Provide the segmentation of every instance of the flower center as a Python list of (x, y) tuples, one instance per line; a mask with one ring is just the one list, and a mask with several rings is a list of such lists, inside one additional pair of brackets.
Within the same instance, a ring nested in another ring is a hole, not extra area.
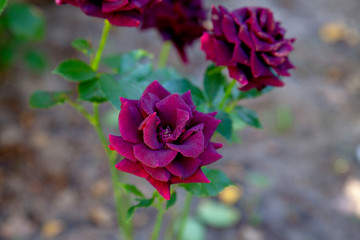
[(162, 142), (167, 142), (165, 143), (171, 142), (173, 141), (172, 136), (172, 130), (170, 126), (168, 124), (164, 129), (161, 125), (159, 131), (159, 141)]

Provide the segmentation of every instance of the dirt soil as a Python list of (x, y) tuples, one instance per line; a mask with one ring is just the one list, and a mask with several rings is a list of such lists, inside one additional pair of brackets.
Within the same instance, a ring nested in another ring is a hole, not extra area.
[[(291, 0), (247, 1), (223, 0), (222, 4), (232, 9), (249, 4), (270, 7), (288, 31), (287, 36), (297, 38), (291, 58), (297, 69), (292, 71), (292, 77), (286, 79), (286, 86), (257, 99), (244, 101), (243, 104), (257, 111), (265, 128), (261, 130), (247, 128), (240, 133), (242, 144), (226, 145), (221, 151), (225, 158), (213, 166), (223, 169), (242, 190), (243, 195), (235, 206), (242, 216), (241, 221), (233, 227), (222, 230), (208, 227), (206, 234), (206, 240), (349, 240), (360, 239), (360, 159), (356, 159), (355, 150), (360, 143), (360, 44), (359, 40), (360, 4), (359, 0), (315, 0), (311, 1)], [(41, 46), (49, 56), (49, 68), (44, 75), (36, 75), (17, 65), (0, 77), (0, 239), (12, 239), (107, 240), (116, 239), (117, 232), (108, 166), (97, 137), (88, 123), (69, 106), (64, 105), (48, 110), (35, 110), (28, 107), (28, 99), (33, 90), (65, 90), (72, 85), (51, 74), (51, 70), (63, 59), (71, 57), (82, 58), (69, 44), (75, 38), (89, 38), (96, 44), (103, 24), (101, 20), (84, 16), (79, 10), (71, 6), (57, 6), (51, 1), (35, 1), (47, 19), (47, 35), (45, 43)], [(105, 53), (124, 52), (137, 48), (143, 48), (157, 55), (162, 44), (157, 34), (151, 31), (141, 33), (135, 29), (118, 28), (113, 30)], [(200, 79), (206, 67), (205, 57), (196, 43), (189, 51), (191, 64), (183, 66), (174, 51), (170, 57), (170, 64), (192, 79)], [(154, 209), (141, 210), (135, 215), (136, 239), (146, 239), (153, 226)], [(152, 191), (145, 181), (130, 177), (148, 193)], [(118, 133), (114, 123), (107, 123), (107, 133)], [(174, 211), (181, 211), (183, 195), (181, 193)], [(112, 108), (106, 103), (100, 110), (105, 116)], [(196, 212), (198, 200), (193, 202), (192, 213)], [(206, 1), (208, 5), (220, 1)]]

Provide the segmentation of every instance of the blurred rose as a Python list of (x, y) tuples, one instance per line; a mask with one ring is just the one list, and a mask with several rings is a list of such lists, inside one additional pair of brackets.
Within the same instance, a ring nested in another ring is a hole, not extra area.
[(126, 158), (116, 165), (116, 169), (147, 179), (158, 191), (165, 199), (170, 200), (170, 185), (177, 183), (192, 183), (199, 182), (208, 183), (209, 181), (201, 170), (201, 167), (212, 163), (223, 157), (215, 150), (223, 146), (221, 144), (209, 142), (221, 120), (214, 118), (215, 113), (211, 113), (207, 114), (196, 111), (196, 107), (192, 100), (190, 91), (182, 95), (176, 94), (171, 94), (155, 80), (144, 92), (140, 100), (130, 100), (121, 98), (122, 107), (119, 116), (119, 129), (121, 136), (109, 136), (111, 149), (116, 151)]
[(56, 4), (71, 4), (75, 6), (80, 8), (86, 15), (103, 18), (108, 20), (112, 24), (117, 26), (138, 27), (141, 21), (143, 11), (145, 6), (150, 0), (56, 0)]
[(202, 0), (155, 0), (145, 9), (142, 29), (156, 28), (160, 33), (165, 41), (170, 40), (176, 47), (183, 61), (187, 63), (187, 57), (185, 51), (185, 47), (192, 44), (196, 39), (200, 38), (204, 31), (203, 22), (206, 18), (206, 13), (202, 5)]
[(246, 91), (255, 88), (260, 90), (267, 86), (272, 86), (279, 87), (284, 85), (278, 76), (290, 76), (288, 69), (294, 68), (288, 58), (289, 53), (293, 50), (293, 43), (296, 39), (285, 39), (284, 35), (286, 31), (281, 27), (279, 22), (274, 21), (272, 12), (268, 9), (255, 7), (250, 7), (238, 9), (230, 12), (225, 8), (221, 6), (217, 10), (213, 5), (212, 10), (212, 16), (213, 28), (212, 32), (206, 33), (201, 37), (202, 49), (206, 54), (208, 59), (212, 61), (219, 66), (227, 66), (228, 68), (230, 77), (237, 80), (243, 86), (239, 89)]

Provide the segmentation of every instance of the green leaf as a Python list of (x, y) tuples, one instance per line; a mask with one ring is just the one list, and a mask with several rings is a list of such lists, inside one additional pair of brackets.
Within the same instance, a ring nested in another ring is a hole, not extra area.
[(271, 86), (268, 86), (266, 87), (260, 91), (256, 89), (252, 89), (248, 91), (237, 91), (239, 92), (238, 99), (242, 99), (255, 98), (260, 96), (273, 90), (275, 88)]
[(68, 91), (55, 92), (39, 91), (35, 91), (31, 96), (29, 102), (30, 106), (34, 108), (49, 108), (54, 106), (58, 104), (61, 104), (65, 102), (70, 92)]
[(131, 52), (118, 55), (114, 55), (106, 58), (104, 59), (104, 63), (114, 70), (117, 73), (122, 74), (126, 74), (130, 71), (134, 69), (140, 62), (147, 59), (151, 59), (153, 57), (151, 54), (144, 50), (140, 49), (132, 51)]
[(104, 74), (99, 77), (100, 87), (105, 96), (110, 102), (110, 103), (118, 109), (120, 109), (120, 102), (119, 97), (126, 97), (125, 91), (115, 80), (112, 75), (106, 74)]
[(219, 111), (217, 115), (216, 114), (216, 118), (221, 120), (221, 121), (217, 129), (217, 133), (218, 132), (230, 142), (231, 142), (233, 130), (233, 125), (232, 120), (229, 114), (222, 111)]
[(29, 50), (25, 55), (25, 61), (28, 67), (35, 72), (42, 73), (40, 72), (44, 72), (47, 66), (47, 60), (45, 55), (42, 51), (38, 50)]
[(205, 200), (200, 203), (197, 210), (197, 213), (200, 219), (206, 224), (212, 227), (219, 228), (228, 228), (234, 226), (240, 219), (240, 212), (236, 209), (214, 201), (209, 200)]
[(8, 6), (5, 16), (6, 16), (6, 20), (11, 32), (18, 38), (24, 38), (30, 40), (37, 41), (43, 39), (45, 28), (45, 23), (43, 15), (39, 9), (33, 6), (23, 3), (16, 3)]
[(250, 126), (257, 128), (262, 128), (262, 126), (259, 120), (256, 112), (247, 108), (243, 106), (237, 106), (235, 109), (235, 111), (240, 119)]
[(86, 55), (90, 55), (92, 54), (94, 50), (93, 51), (92, 45), (90, 41), (85, 39), (75, 39), (71, 44), (75, 49), (85, 54)]
[(213, 65), (210, 65), (207, 69), (205, 73), (204, 80), (204, 88), (209, 101), (209, 102), (213, 102), (213, 100), (219, 92), (220, 88), (226, 84), (226, 78), (222, 73), (223, 67), (217, 67)]
[(215, 196), (221, 192), (224, 188), (232, 184), (231, 180), (225, 175), (222, 171), (213, 169), (202, 168), (203, 171), (207, 177), (210, 181), (210, 183), (191, 183), (181, 184), (181, 186), (194, 195), (198, 197), (204, 197)]
[(166, 205), (166, 209), (168, 209), (173, 206), (176, 202), (177, 198), (177, 194), (175, 190), (171, 195), (170, 200), (167, 201)]
[(8, 0), (0, 0), (0, 17), (3, 12), (7, 4)]
[(79, 83), (78, 88), (79, 96), (79, 100), (99, 103), (107, 101), (107, 99), (104, 94), (100, 87), (100, 83), (98, 78), (95, 78), (89, 81)]
[(135, 185), (120, 183), (119, 185), (124, 188), (126, 192), (131, 193), (139, 197), (144, 198), (145, 198), (143, 194)]
[(166, 89), (172, 93), (178, 93), (182, 94), (190, 90), (191, 92), (192, 97), (195, 103), (196, 104), (200, 104), (204, 102), (205, 100), (203, 92), (196, 86), (186, 79), (174, 79), (164, 83), (163, 85)]
[(127, 212), (127, 221), (130, 221), (134, 214), (136, 210), (136, 209), (141, 208), (146, 208), (151, 206), (154, 201), (154, 197), (153, 197), (149, 199), (136, 199), (139, 203), (129, 208)]
[(90, 80), (96, 77), (96, 72), (94, 72), (92, 68), (86, 63), (80, 60), (73, 59), (67, 60), (65, 60), (52, 72), (61, 76), (67, 80), (74, 82), (81, 82)]

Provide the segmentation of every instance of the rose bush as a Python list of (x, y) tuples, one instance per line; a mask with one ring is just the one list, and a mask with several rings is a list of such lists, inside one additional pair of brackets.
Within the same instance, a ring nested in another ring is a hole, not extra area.
[(172, 41), (172, 42), (177, 49), (183, 61), (187, 63), (187, 56), (185, 52), (185, 47), (192, 44), (196, 39), (200, 38), (205, 30), (203, 23), (206, 18), (206, 13), (202, 5), (202, 0), (156, 0), (151, 2), (144, 12), (144, 16), (143, 20), (142, 29), (156, 28), (160, 33), (163, 39)]
[(260, 90), (267, 86), (272, 86), (279, 87), (284, 85), (278, 76), (290, 76), (288, 70), (294, 67), (288, 57), (289, 53), (294, 49), (292, 45), (295, 39), (286, 39), (284, 36), (286, 31), (281, 27), (279, 22), (274, 21), (272, 12), (269, 9), (256, 7), (248, 7), (235, 10), (230, 12), (225, 8), (221, 6), (217, 10), (213, 5), (212, 12), (213, 31), (204, 33), (201, 39), (201, 48), (206, 54), (207, 58), (219, 66), (227, 66), (230, 77), (237, 80), (242, 86), (240, 90), (246, 91), (255, 88)]
[(170, 200), (170, 185), (178, 183), (193, 183), (197, 182), (208, 183), (209, 181), (202, 171), (201, 167), (212, 163), (218, 160), (222, 157), (216, 150), (222, 147), (222, 144), (210, 142), (210, 140), (220, 122), (215, 116), (216, 112), (207, 114), (197, 111), (195, 106), (192, 100), (190, 90), (183, 95), (175, 94), (171, 94), (156, 81), (155, 81), (148, 86), (139, 100), (132, 100), (121, 98), (122, 107), (119, 116), (119, 129), (121, 136), (110, 135), (109, 137), (111, 150), (115, 150), (126, 158), (116, 165), (116, 169), (144, 178), (152, 184), (165, 199)]
[(114, 25), (119, 26), (136, 27), (140, 25), (141, 21), (142, 15), (144, 8), (151, 0), (56, 0), (56, 4), (70, 4), (80, 8), (86, 15), (103, 18), (109, 20), (110, 23)]

